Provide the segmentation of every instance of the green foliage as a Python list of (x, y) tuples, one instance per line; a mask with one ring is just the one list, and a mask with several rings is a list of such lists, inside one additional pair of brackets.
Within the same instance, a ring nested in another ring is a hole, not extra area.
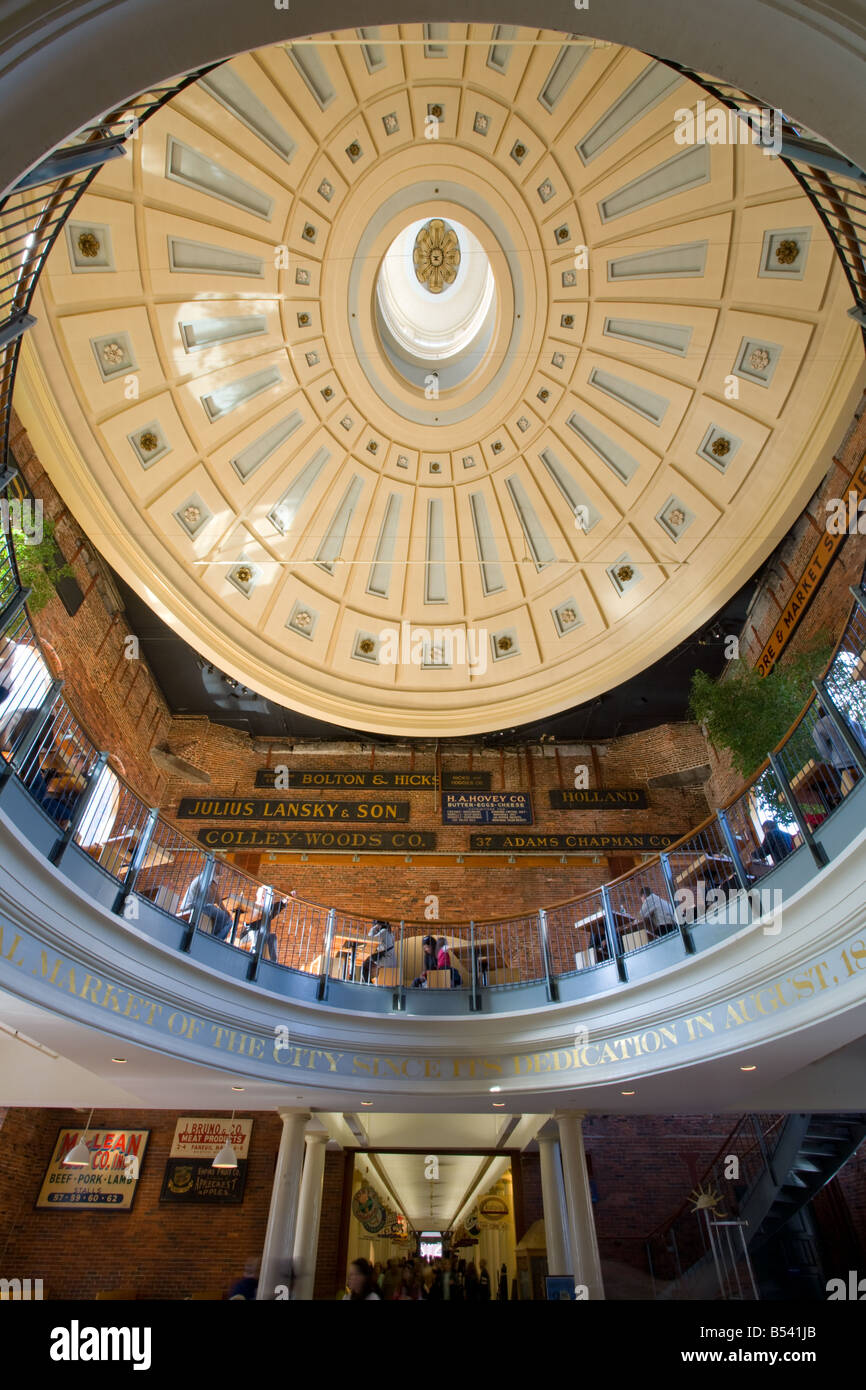
[(830, 660), (832, 648), (829, 642), (822, 640), (803, 649), (784, 664), (777, 663), (768, 676), (763, 677), (739, 660), (731, 663), (724, 677), (718, 682), (701, 670), (694, 673), (690, 695), (690, 708), (695, 719), (705, 726), (709, 738), (716, 746), (730, 750), (734, 769), (747, 780), (782, 739), (799, 714), (812, 692), (811, 680), (819, 677)]
[(11, 531), (16, 561), (22, 587), (31, 589), (27, 602), (30, 613), (36, 613), (47, 606), (54, 594), (56, 581), (66, 577), (72, 577), (74, 573), (72, 567), (65, 563), (54, 541), (54, 522), (45, 516), (42, 523), (43, 531), (42, 539), (36, 544), (28, 543), (28, 538), (24, 531), (13, 527)]

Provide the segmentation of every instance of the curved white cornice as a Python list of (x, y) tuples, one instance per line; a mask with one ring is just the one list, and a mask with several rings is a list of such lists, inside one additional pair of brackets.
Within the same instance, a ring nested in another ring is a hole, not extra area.
[[(866, 909), (861, 886), (866, 833), (784, 905), (781, 932), (765, 934), (759, 924), (652, 977), (589, 999), (504, 1015), (437, 1018), (371, 1015), (275, 995), (217, 973), (200, 962), (165, 947), (91, 902), (23, 839), (4, 813), (0, 813), (0, 988), (76, 1023), (180, 1061), (218, 1068), (245, 1079), (296, 1084), (349, 1098), (359, 1090), (380, 1101), (487, 1108), (494, 1084), (528, 1110), (564, 1096), (595, 1109), (605, 1089), (639, 1082), (643, 1103), (689, 1109), (689, 1096), (707, 1107), (738, 1073), (742, 1060), (759, 1061), (761, 1086), (792, 1073), (866, 1034)], [(289, 1047), (276, 1052), (278, 1029), (288, 1029)]]

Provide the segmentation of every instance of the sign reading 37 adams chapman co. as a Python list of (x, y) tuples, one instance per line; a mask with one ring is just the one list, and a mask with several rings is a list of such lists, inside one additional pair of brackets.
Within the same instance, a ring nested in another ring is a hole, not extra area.
[(313, 800), (223, 798), (219, 799), (182, 798), (177, 815), (182, 819), (260, 821), (276, 823), (318, 821), (357, 821), (383, 823), (409, 821), (410, 803), (400, 801), (372, 801), (368, 802)]
[(518, 852), (589, 851), (605, 853), (611, 851), (658, 852), (667, 848), (681, 838), (678, 834), (660, 833), (635, 834), (621, 833), (566, 833), (546, 834), (471, 834), (469, 847), (473, 850), (488, 850)]

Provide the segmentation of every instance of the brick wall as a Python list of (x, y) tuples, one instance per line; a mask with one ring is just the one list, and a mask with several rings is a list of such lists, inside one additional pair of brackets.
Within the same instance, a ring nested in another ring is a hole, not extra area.
[(243, 1272), (246, 1259), (261, 1255), (282, 1123), (275, 1113), (255, 1114), (244, 1199), (241, 1206), (161, 1206), (158, 1200), (178, 1114), (166, 1111), (94, 1112), (90, 1128), (124, 1126), (151, 1130), (131, 1212), (79, 1211), (67, 1213), (33, 1209), (59, 1129), (86, 1123), (81, 1111), (9, 1109), (0, 1133), (0, 1276), (43, 1278), (46, 1299), (91, 1299), (101, 1290), (133, 1288), (139, 1298), (182, 1299), (194, 1291), (226, 1290)]
[(344, 1195), (348, 1200), (348, 1194), (344, 1193), (345, 1155), (342, 1151), (326, 1151), (324, 1172), (314, 1293), (315, 1300), (333, 1300), (345, 1287), (346, 1270), (342, 1266), (340, 1244)]
[[(825, 478), (775, 554), (764, 575), (741, 638), (741, 657), (748, 665), (755, 665), (785, 606), (789, 602), (823, 532), (828, 515), (827, 499), (846, 497), (846, 484), (866, 451), (866, 400), (864, 396)], [(822, 637), (835, 642), (841, 634), (854, 602), (848, 588), (859, 585), (866, 563), (866, 535), (846, 535), (826, 577), (782, 654), (782, 663)], [(743, 779), (732, 769), (728, 754), (709, 745), (712, 775), (705, 789), (712, 806), (724, 804), (739, 792)]]

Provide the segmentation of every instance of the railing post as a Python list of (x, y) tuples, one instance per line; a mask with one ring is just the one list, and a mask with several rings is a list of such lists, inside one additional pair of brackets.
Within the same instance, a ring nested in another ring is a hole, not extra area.
[(319, 1002), (327, 999), (331, 954), (332, 950), (336, 913), (336, 908), (330, 908), (328, 913), (321, 969), (317, 987), (316, 997)]
[(538, 924), (542, 958), (545, 975), (545, 985), (548, 1000), (552, 1002), (558, 1001), (558, 987), (552, 971), (549, 948), (547, 913), (543, 908), (538, 910)]
[(157, 808), (151, 808), (142, 832), (133, 851), (123, 884), (113, 904), (113, 911), (120, 915), (125, 915), (125, 906), (135, 889), (136, 883), (144, 864), (158, 820), (159, 812)]
[(0, 633), (4, 633), (22, 610), (31, 592), (30, 588), (18, 588), (13, 596), (0, 611)]
[(398, 954), (398, 986), (393, 996), (392, 1003), (393, 1010), (397, 1012), (405, 1012), (406, 1006), (406, 997), (403, 971), (404, 967), (404, 952), (405, 922), (400, 920), (400, 936)]
[(470, 1011), (475, 1012), (480, 1010), (480, 1001), (477, 983), (477, 966), (475, 946), (475, 927), (474, 920), (470, 920), (470, 940), (469, 944), (470, 958), (470, 990), (469, 1005)]
[(796, 822), (804, 842), (808, 847), (814, 860), (820, 869), (828, 864), (828, 857), (823, 847), (815, 841), (803, 815), (786, 775), (776, 754), (770, 752), (769, 761), (783, 795)]
[(848, 726), (844, 716), (827, 690), (825, 682), (814, 680), (813, 686), (822, 705), (825, 709), (829, 718), (855, 760), (861, 775), (866, 775), (866, 754), (853, 733)]
[(202, 872), (197, 896), (192, 909), (190, 921), (181, 944), (180, 950), (190, 952), (213, 878), (215, 869), (215, 856), (209, 852), (205, 855), (205, 866)]
[(51, 717), (58, 696), (64, 681), (57, 677), (52, 683), (43, 700), (12, 744), (10, 757), (5, 766), (6, 775), (20, 771)]
[(247, 971), (247, 977), (250, 982), (258, 979), (260, 963), (270, 930), (273, 908), (273, 888), (268, 885), (265, 889), (261, 921), (258, 934), (258, 938)]
[(676, 887), (668, 855), (663, 851), (659, 856), (663, 874), (675, 922), (678, 926), (686, 954), (695, 954), (694, 944), (690, 934), (688, 924), (684, 921), (680, 921), (677, 916)]
[(723, 809), (717, 809), (716, 818), (721, 829), (727, 848), (732, 860), (737, 881), (741, 889), (748, 891), (750, 884), (733, 831), (728, 820), (726, 813)]
[(86, 786), (79, 797), (65, 829), (52, 846), (48, 855), (49, 861), (55, 865), (59, 865), (75, 834), (81, 825), (93, 800), (99, 780), (100, 775), (106, 766), (109, 755), (107, 751), (103, 751), (98, 754), (95, 764), (87, 778)]
[(852, 585), (850, 588), (850, 592), (861, 609), (866, 613), (866, 590), (861, 587)]
[(619, 979), (624, 982), (628, 980), (627, 974), (620, 946), (619, 938), (613, 915), (608, 885), (602, 885), (601, 890), (605, 931), (609, 956), (616, 964)]

